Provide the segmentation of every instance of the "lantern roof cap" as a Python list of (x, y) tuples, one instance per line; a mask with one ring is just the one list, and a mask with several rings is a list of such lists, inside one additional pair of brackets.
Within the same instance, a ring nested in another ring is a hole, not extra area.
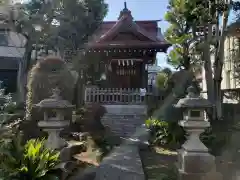
[(64, 101), (60, 95), (60, 91), (58, 87), (57, 87), (52, 90), (52, 95), (48, 98), (41, 101), (39, 103), (34, 105), (34, 107), (40, 108), (57, 109), (67, 109), (72, 108), (75, 106), (73, 105), (69, 102), (70, 101), (65, 100)]
[(185, 98), (180, 99), (176, 105), (174, 106), (177, 108), (181, 108), (198, 109), (204, 109), (212, 107), (212, 104), (206, 99), (197, 94), (195, 88), (193, 86), (189, 86), (187, 90), (188, 94)]

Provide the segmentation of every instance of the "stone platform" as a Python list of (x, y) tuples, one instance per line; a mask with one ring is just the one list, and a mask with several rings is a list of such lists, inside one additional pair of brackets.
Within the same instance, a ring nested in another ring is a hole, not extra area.
[(146, 117), (146, 109), (147, 109), (145, 105), (103, 105), (106, 109), (107, 113), (103, 116), (101, 120), (103, 125), (109, 127), (112, 132), (117, 135), (121, 137), (126, 138), (131, 137), (131, 135), (137, 130), (135, 129), (145, 123)]

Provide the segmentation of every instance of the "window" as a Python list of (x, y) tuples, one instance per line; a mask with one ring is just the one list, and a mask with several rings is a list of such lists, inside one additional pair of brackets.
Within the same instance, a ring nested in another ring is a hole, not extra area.
[(8, 46), (8, 35), (5, 31), (1, 31), (0, 29), (0, 46)]

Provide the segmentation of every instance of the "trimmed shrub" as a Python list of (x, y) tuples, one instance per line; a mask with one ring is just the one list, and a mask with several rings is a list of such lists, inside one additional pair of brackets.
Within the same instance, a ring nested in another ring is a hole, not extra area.
[(106, 109), (101, 104), (97, 103), (90, 103), (92, 104), (85, 105), (85, 107), (78, 110), (76, 114), (80, 115), (78, 119), (76, 121), (76, 127), (79, 127), (78, 131), (83, 132), (87, 132), (98, 148), (102, 150), (103, 155), (107, 154), (112, 148), (113, 144), (117, 144), (121, 141), (118, 138), (114, 137), (109, 128), (104, 126), (101, 121), (101, 119), (104, 115), (106, 113)]
[(146, 125), (151, 131), (151, 135), (150, 142), (152, 145), (163, 146), (169, 148), (179, 148), (186, 139), (186, 133), (183, 128), (178, 125), (178, 122), (168, 122), (155, 119), (149, 119), (147, 120), (146, 121)]
[(101, 138), (103, 133), (105, 132), (105, 128), (101, 122), (101, 119), (103, 115), (104, 115), (106, 111), (104, 107), (97, 103), (91, 103), (93, 104), (86, 105), (84, 112), (81, 119), (77, 120), (77, 124), (79, 124), (81, 128), (81, 132), (87, 132), (92, 136), (94, 140), (100, 135)]
[[(27, 119), (31, 119), (36, 120), (42, 118), (42, 115), (36, 112), (32, 108), (34, 104), (38, 103), (42, 100), (46, 98), (49, 98), (52, 94), (52, 89), (57, 87), (60, 89), (62, 98), (71, 102), (72, 102), (73, 98), (74, 82), (74, 78), (71, 73), (66, 64), (64, 61), (57, 57), (52, 56), (48, 56), (44, 60), (38, 61), (36, 65), (32, 68), (29, 74), (27, 88), (28, 89), (27, 98), (26, 108), (27, 112)], [(36, 113), (38, 115), (36, 116), (32, 116)]]

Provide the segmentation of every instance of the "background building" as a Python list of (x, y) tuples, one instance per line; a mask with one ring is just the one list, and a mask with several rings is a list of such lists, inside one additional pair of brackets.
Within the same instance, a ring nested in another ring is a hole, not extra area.
[[(224, 62), (222, 74), (222, 80), (221, 87), (223, 94), (223, 102), (228, 103), (238, 103), (240, 99), (240, 46), (240, 21), (236, 21), (236, 22), (230, 25), (228, 29), (228, 33), (225, 39), (224, 50)], [(201, 83), (203, 95), (206, 97), (207, 88), (206, 84), (205, 73), (204, 68), (202, 68), (202, 71), (198, 73), (197, 77), (203, 83)], [(214, 59), (212, 57), (212, 65)]]
[(4, 88), (5, 86), (7, 94), (9, 92), (13, 93), (17, 91), (17, 77), (19, 65), (19, 62), (23, 59), (24, 51), (25, 39), (22, 35), (12, 31), (10, 25), (6, 22), (10, 17), (10, 12), (14, 12), (14, 16), (17, 16), (17, 9), (15, 5), (14, 5), (12, 1), (6, 1), (6, 4), (2, 5), (0, 8), (0, 65), (0, 81), (3, 81)]

